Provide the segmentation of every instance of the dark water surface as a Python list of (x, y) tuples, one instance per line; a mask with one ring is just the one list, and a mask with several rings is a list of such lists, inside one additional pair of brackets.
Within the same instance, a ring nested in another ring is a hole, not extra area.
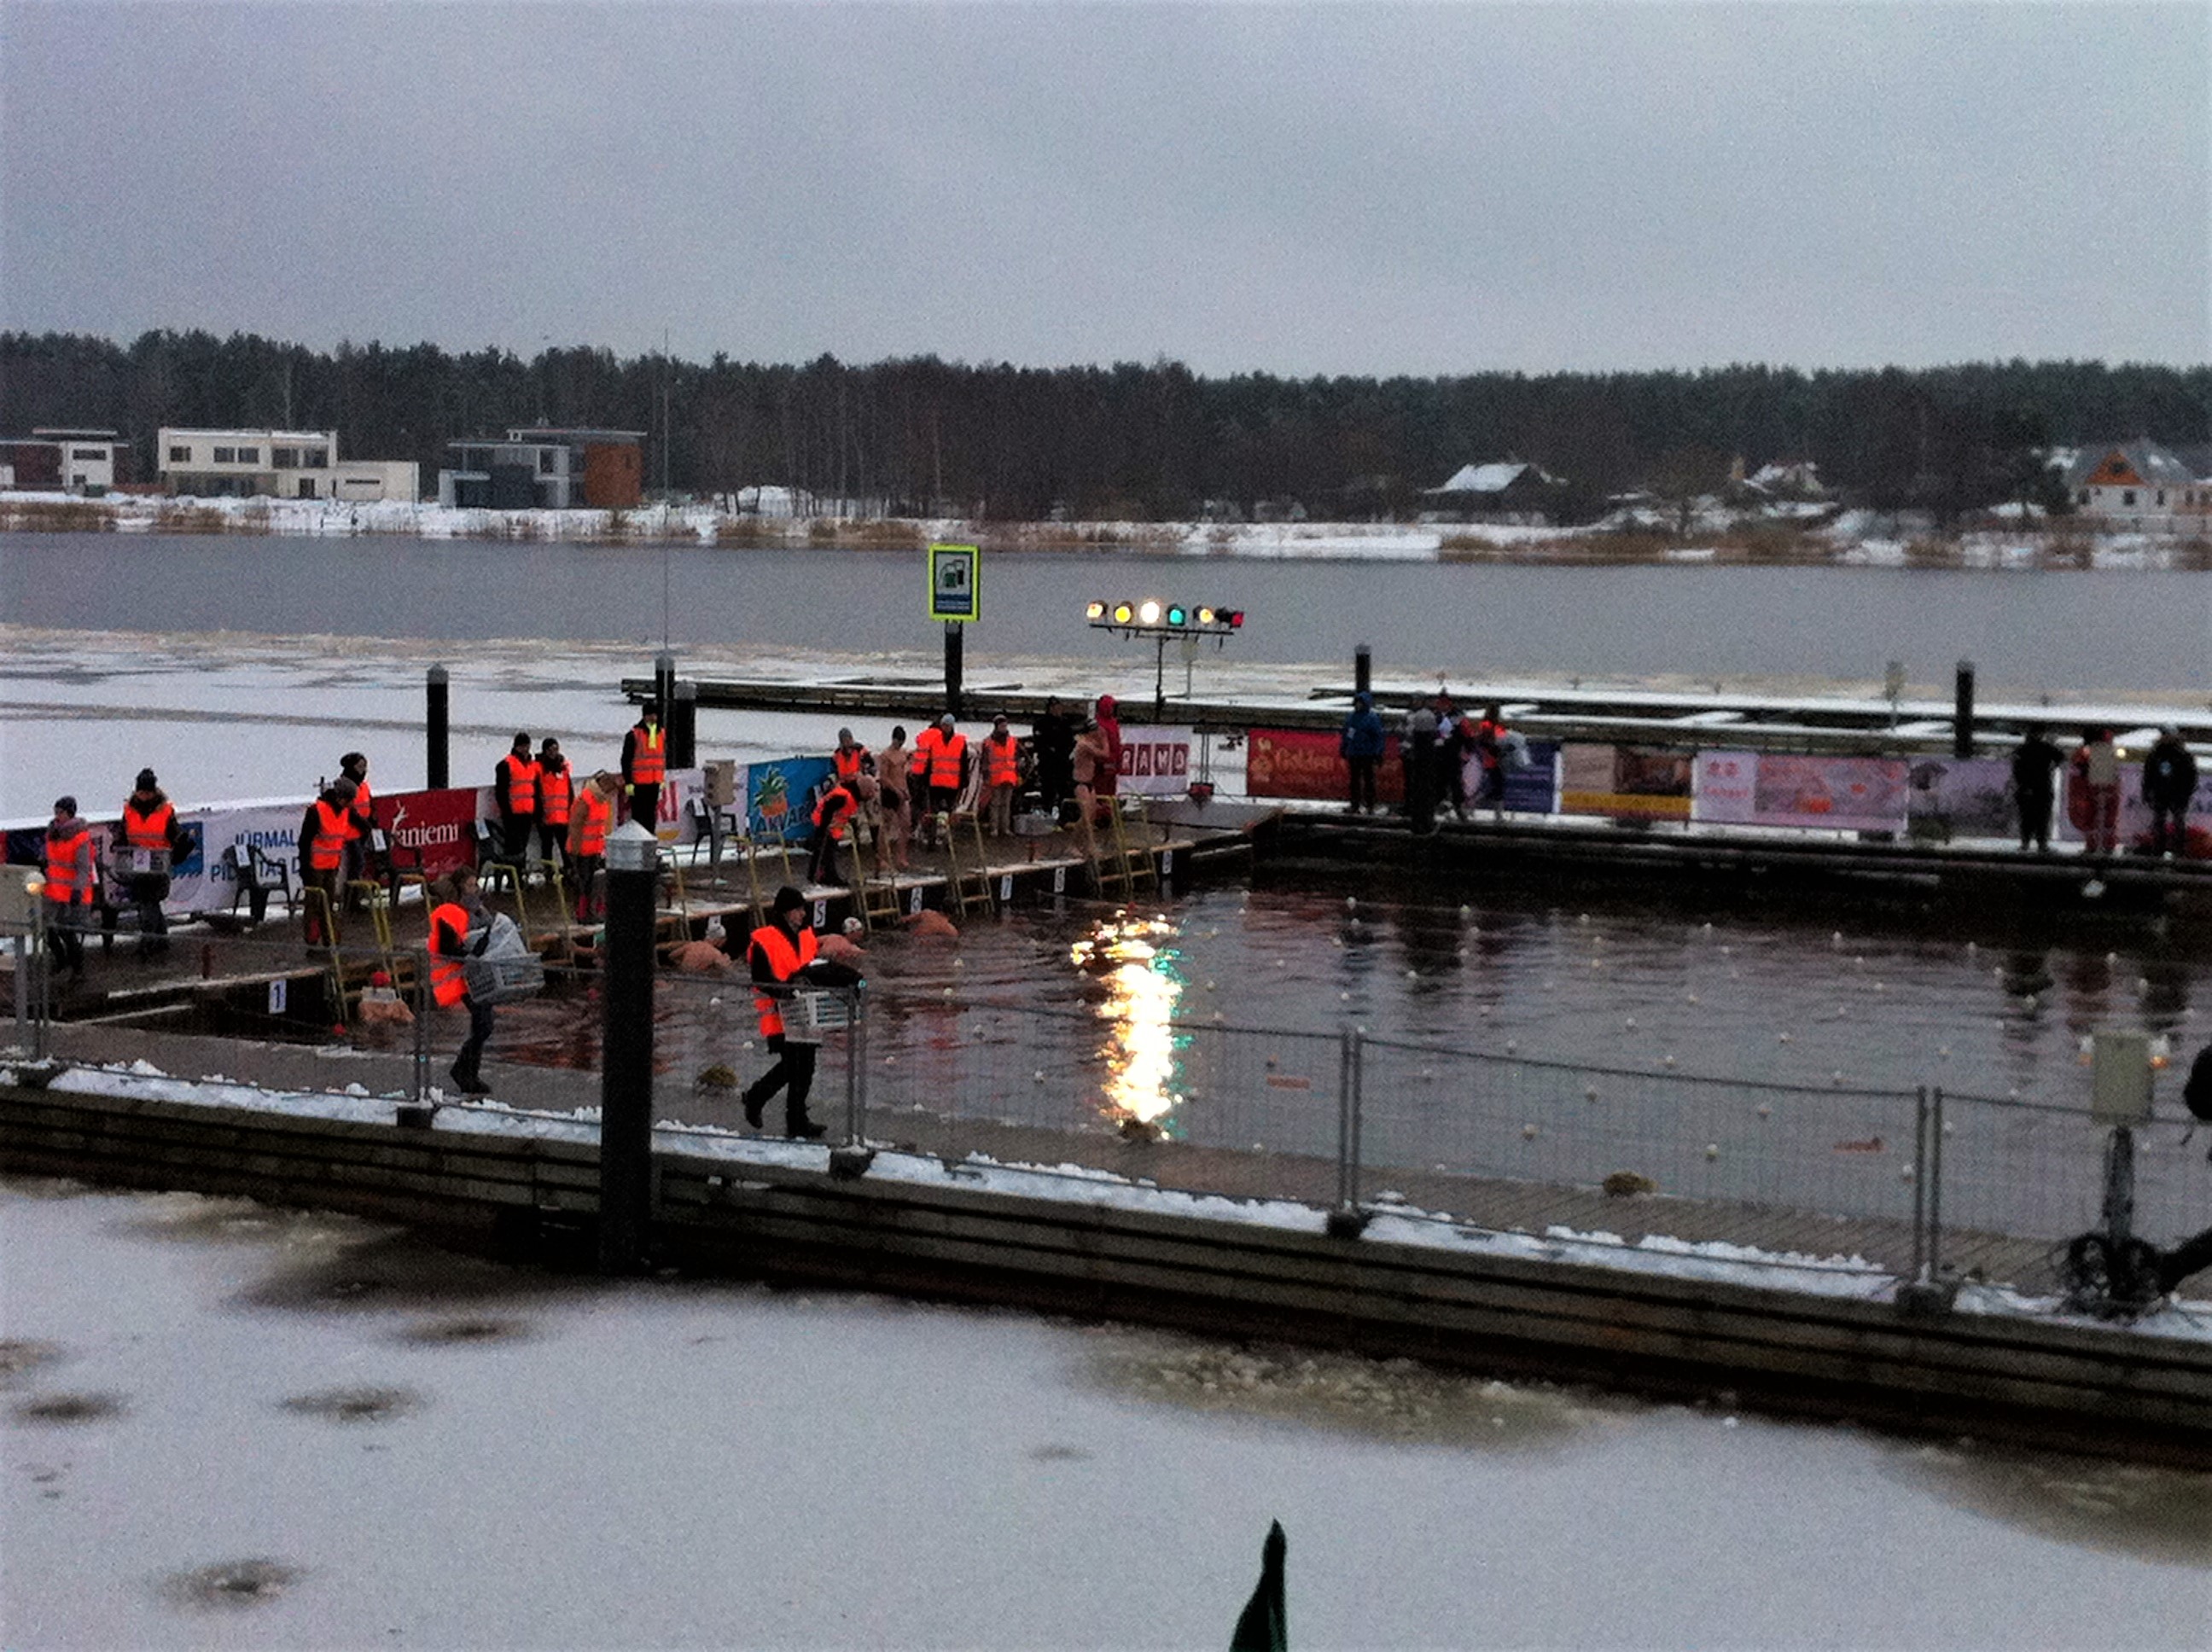
[[(1594, 677), (1796, 676), (1880, 682), (1887, 660), (1902, 659), (1914, 683), (1947, 687), (1957, 660), (1974, 659), (1985, 688), (2067, 697), (2101, 692), (2171, 692), (2196, 699), (2212, 677), (2212, 574), (2122, 571), (2096, 573), (1721, 567), (1509, 567), (1109, 554), (1006, 553), (985, 559), (982, 620), (967, 629), (969, 660), (1036, 654), (1125, 659), (1130, 645), (1089, 630), (1081, 616), (1086, 599), (1152, 596), (1243, 607), (1251, 618), (1231, 647), (1237, 659), (1276, 662), (1345, 661), (1364, 641), (1385, 675), (1561, 673)], [(674, 643), (885, 651), (938, 648), (942, 631), (926, 618), (923, 557), (914, 552), (605, 547), (398, 539), (0, 534), (0, 613), (16, 623), (58, 628), (356, 635), (432, 639), (507, 636), (658, 641), (665, 631)]]

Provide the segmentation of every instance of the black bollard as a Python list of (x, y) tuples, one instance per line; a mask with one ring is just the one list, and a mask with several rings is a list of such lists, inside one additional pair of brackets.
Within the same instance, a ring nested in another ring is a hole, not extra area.
[(945, 709), (957, 719), (963, 716), (963, 627), (959, 622), (950, 622), (946, 623), (945, 646)]
[(675, 673), (675, 661), (672, 653), (663, 652), (655, 657), (655, 701), (659, 714), (659, 720), (665, 730), (669, 726), (673, 710)]
[(1955, 683), (1954, 752), (1955, 761), (1966, 761), (1973, 756), (1975, 667), (1971, 660), (1961, 660), (1957, 664)]
[(1371, 693), (1371, 650), (1368, 644), (1361, 644), (1357, 647), (1355, 653), (1355, 674), (1354, 685), (1356, 693)]
[(605, 927), (601, 953), (603, 1017), (599, 1260), (601, 1272), (614, 1274), (640, 1272), (647, 1264), (650, 1223), (654, 949), (659, 845), (655, 835), (635, 822), (625, 822), (607, 835)]
[(692, 680), (684, 679), (675, 682), (672, 710), (666, 725), (667, 735), (666, 764), (670, 769), (687, 769), (696, 766), (696, 685)]
[(429, 667), (426, 682), (426, 786), (430, 789), (443, 789), (450, 786), (449, 744), (449, 673), (441, 663)]

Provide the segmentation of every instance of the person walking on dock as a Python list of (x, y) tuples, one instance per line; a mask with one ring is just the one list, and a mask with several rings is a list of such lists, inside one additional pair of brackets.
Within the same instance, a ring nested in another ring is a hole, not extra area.
[(563, 868), (565, 845), (574, 807), (574, 775), (556, 739), (547, 736), (541, 743), (537, 762), (538, 770), (537, 826), (540, 859), (556, 872)]
[(792, 986), (816, 961), (819, 944), (808, 918), (806, 900), (799, 890), (786, 884), (775, 896), (769, 921), (754, 931), (747, 950), (749, 973), (756, 986), (755, 1005), (762, 1036), (776, 1059), (768, 1071), (743, 1093), (744, 1114), (749, 1126), (760, 1128), (768, 1100), (780, 1089), (785, 1090), (786, 1135), (797, 1139), (819, 1139), (826, 1129), (809, 1118), (805, 1104), (814, 1076), (816, 1049), (814, 1044), (788, 1039), (782, 1009), (792, 997)]
[(1011, 835), (1012, 800), (1019, 783), (1019, 748), (1006, 716), (1001, 714), (994, 719), (993, 732), (982, 741), (982, 755), (986, 828), (988, 834), (994, 836)]
[(1374, 709), (1371, 694), (1363, 690), (1355, 695), (1353, 708), (1346, 716), (1340, 733), (1340, 749), (1347, 766), (1349, 792), (1346, 812), (1356, 815), (1372, 814), (1376, 809), (1376, 769), (1385, 750), (1385, 736), (1381, 717)]
[(68, 964), (71, 986), (82, 982), (85, 972), (83, 932), (89, 926), (98, 874), (97, 856), (91, 827), (78, 817), (76, 800), (72, 795), (58, 798), (44, 842), (44, 894), (55, 954)]
[(2020, 849), (2048, 853), (2057, 770), (2064, 765), (2064, 756), (2040, 724), (2031, 724), (2010, 758), (2011, 777), (2019, 821)]
[(2166, 725), (2145, 756), (2142, 782), (2142, 796), (2151, 812), (2151, 853), (2155, 855), (2185, 856), (2186, 853), (2186, 817), (2198, 780), (2197, 765), (2174, 725)]
[(501, 859), (516, 869), (518, 878), (527, 859), (532, 832), (537, 824), (539, 767), (532, 753), (532, 736), (521, 731), (514, 735), (510, 751), (495, 765), (495, 799), (501, 821)]
[(138, 956), (143, 961), (166, 954), (169, 949), (163, 902), (171, 890), (171, 865), (179, 847), (188, 841), (170, 800), (160, 787), (153, 769), (140, 770), (114, 833), (122, 889), (137, 912), (139, 933)]
[(2069, 811), (2085, 839), (2085, 853), (2110, 855), (2117, 850), (2121, 766), (2111, 730), (2100, 728), (2084, 729), (2081, 744), (2071, 760)]
[(878, 815), (886, 841), (880, 851), (888, 866), (904, 872), (911, 867), (908, 847), (911, 828), (909, 796), (913, 757), (906, 746), (907, 731), (903, 726), (894, 726), (890, 744), (878, 754)]
[(836, 859), (837, 834), (857, 817), (867, 795), (875, 790), (872, 777), (857, 774), (851, 780), (835, 779), (817, 801), (810, 816), (813, 829), (810, 844), (809, 879), (813, 884), (841, 886), (844, 884)]
[(1036, 756), (1037, 780), (1044, 810), (1057, 818), (1073, 793), (1073, 749), (1079, 732), (1078, 720), (1066, 711), (1057, 695), (1047, 699), (1044, 711), (1033, 726), (1033, 745)]
[(601, 770), (576, 793), (568, 831), (567, 847), (576, 893), (575, 917), (578, 922), (588, 922), (596, 911), (603, 915), (604, 905), (593, 895), (593, 881), (604, 867), (606, 838), (613, 822), (615, 800), (620, 793), (620, 776)]
[(303, 887), (302, 914), (306, 943), (311, 949), (338, 944), (337, 924), (346, 847), (359, 836), (351, 811), (356, 790), (352, 781), (341, 778), (332, 782), (308, 807), (302, 818), (300, 836), (300, 862)]
[(620, 762), (629, 817), (658, 835), (659, 793), (666, 772), (666, 731), (660, 726), (659, 707), (648, 701), (637, 724), (626, 733)]
[(464, 962), (469, 954), (472, 928), (489, 920), (478, 895), (476, 872), (465, 867), (429, 884), (428, 893), (434, 904), (429, 924), (428, 946), (431, 956), (431, 985), (434, 1001), (439, 1008), (466, 1007), (470, 1019), (469, 1032), (449, 1072), (457, 1088), (471, 1096), (489, 1095), (491, 1088), (481, 1080), (482, 1054), (494, 1029), (495, 1012), (492, 1006), (477, 1002), (467, 991)]

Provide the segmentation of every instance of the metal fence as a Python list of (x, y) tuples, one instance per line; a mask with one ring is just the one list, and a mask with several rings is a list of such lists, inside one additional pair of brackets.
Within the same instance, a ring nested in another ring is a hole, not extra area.
[[(1956, 1274), (2048, 1289), (2057, 1248), (2100, 1224), (2106, 1133), (2081, 1109), (1971, 1095), (1762, 1084), (1675, 1072), (1589, 1066), (1372, 1036), (1356, 1028), (1256, 1027), (1139, 1016), (1105, 1004), (1043, 1006), (978, 995), (862, 993), (850, 1028), (823, 1034), (807, 1111), (839, 1141), (1119, 1175), (1186, 1191), (1431, 1217), (1467, 1228), (1722, 1247), (1732, 1260), (1856, 1258), (1901, 1278)], [(38, 947), (28, 948), (25, 1010), (9, 1042), (76, 1060), (129, 1060), (143, 1054), (169, 1074), (385, 1097), (410, 1106), (464, 1102), (446, 1070), (467, 1029), (465, 1012), (433, 1007), (422, 948), (356, 948), (350, 970), (290, 939), (225, 937), (219, 958), (180, 934), (166, 969), (145, 972), (153, 1000), (134, 1010), (123, 944), (100, 964), (113, 994), (100, 1020), (49, 1020)], [(741, 1130), (744, 1090), (769, 1068), (750, 982), (734, 972), (656, 978), (654, 1114), (660, 1120)], [(554, 966), (543, 998), (501, 1010), (485, 1070), (494, 1104), (589, 1114), (600, 1096), (599, 978), (590, 967)], [(2212, 1170), (2178, 1124), (2137, 1130), (2135, 1230), (2167, 1245), (2212, 1222)], [(373, 1020), (362, 1011), (358, 975), (369, 964), (387, 967), (399, 1011)], [(298, 995), (309, 981), (343, 1017), (303, 1016)], [(204, 959), (206, 994), (178, 987)], [(766, 1130), (785, 1125), (781, 1095), (769, 1099)]]

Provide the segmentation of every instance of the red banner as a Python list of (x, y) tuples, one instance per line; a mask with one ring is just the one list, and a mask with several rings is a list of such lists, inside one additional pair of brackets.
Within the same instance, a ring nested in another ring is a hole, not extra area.
[[(1247, 796), (1342, 801), (1349, 797), (1349, 770), (1340, 751), (1340, 736), (1333, 732), (1254, 728), (1248, 734), (1246, 764)], [(1377, 763), (1377, 800), (1395, 804), (1402, 801), (1402, 773), (1396, 736), (1387, 736), (1385, 755)]]
[(413, 872), (419, 855), (421, 871), (434, 876), (477, 864), (476, 828), (479, 788), (453, 788), (389, 794), (375, 798), (373, 812), (375, 825), (390, 837), (402, 870)]

